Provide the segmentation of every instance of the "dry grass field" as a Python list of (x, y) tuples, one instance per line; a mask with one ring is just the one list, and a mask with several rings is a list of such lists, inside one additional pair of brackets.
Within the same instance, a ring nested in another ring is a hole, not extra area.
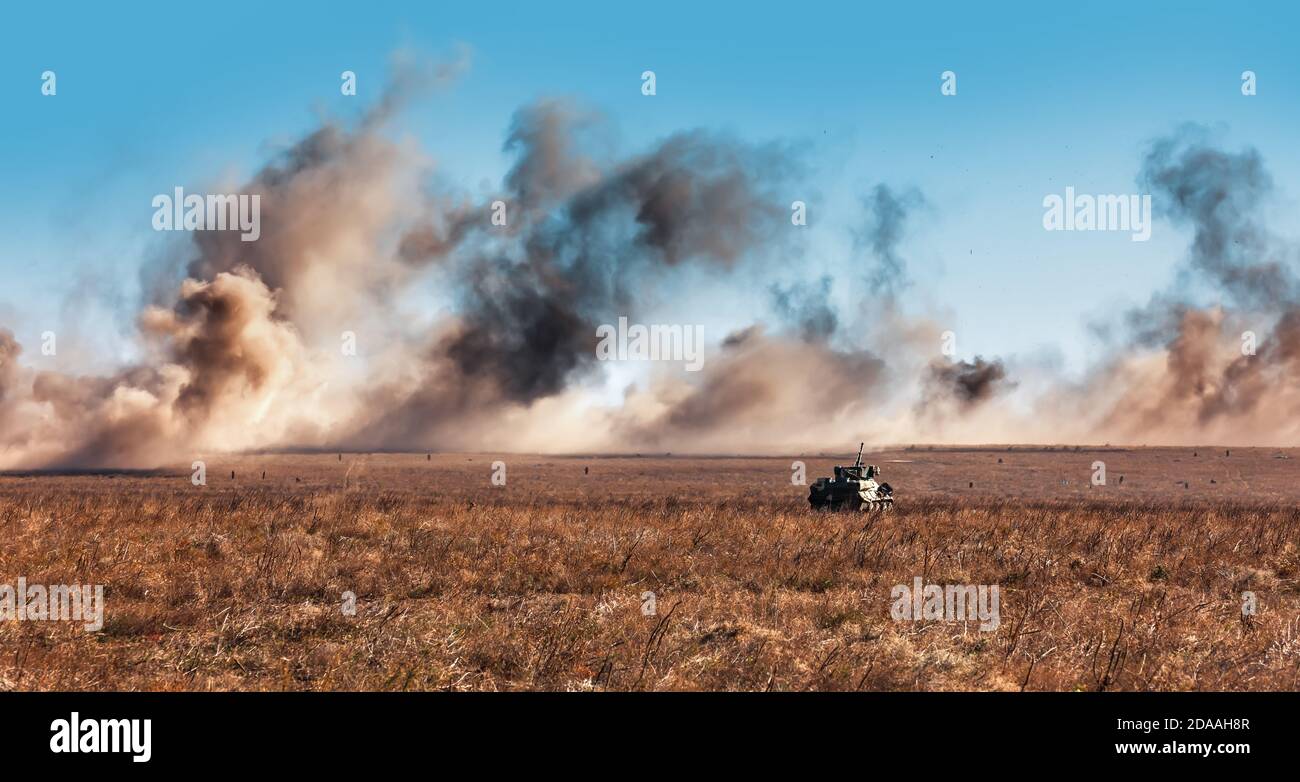
[[(250, 455), (209, 458), (206, 486), (193, 486), (188, 465), (150, 474), (0, 474), (0, 583), (104, 584), (106, 605), (103, 631), (91, 634), (72, 622), (0, 621), (0, 690), (226, 690), (231, 689), (468, 690), (1295, 690), (1300, 679), (1300, 453), (1272, 450), (1019, 448), (906, 449), (868, 454), (898, 493), (896, 510), (884, 515), (818, 514), (807, 509), (805, 486), (791, 485), (792, 460), (806, 460), (809, 481), (853, 457), (720, 458), (382, 454)], [(919, 577), (926, 583), (999, 585), (1001, 625), (985, 633), (974, 623), (891, 619), (891, 588)], [(1107, 486), (1091, 486), (1092, 463), (1106, 463)], [(506, 486), (492, 485), (492, 461), (506, 464)], [(1256, 595), (1257, 614), (1242, 616), (1243, 591)], [(643, 612), (644, 592), (654, 592), (654, 613)], [(344, 592), (356, 595), (354, 615), (344, 610)]]

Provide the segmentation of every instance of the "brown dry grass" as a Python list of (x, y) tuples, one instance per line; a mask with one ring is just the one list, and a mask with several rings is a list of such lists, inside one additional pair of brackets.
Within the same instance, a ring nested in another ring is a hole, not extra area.
[[(808, 512), (804, 488), (790, 485), (790, 459), (583, 458), (387, 455), (250, 456), (211, 460), (208, 487), (193, 487), (186, 470), (154, 475), (0, 476), (0, 582), (105, 584), (106, 627), (91, 634), (70, 623), (0, 622), (0, 689), (643, 689), (647, 690), (1296, 689), (1300, 682), (1300, 511), (1291, 461), (1268, 451), (1098, 451), (900, 451), (873, 455), (902, 496), (893, 514), (870, 518)], [(1002, 589), (1001, 628), (985, 634), (974, 623), (896, 622), (889, 617), (890, 589), (917, 576), (929, 583), (998, 584)], [(1088, 487), (1091, 461), (1107, 460), (1110, 486)], [(507, 487), (492, 487), (489, 463), (499, 457), (509, 465)], [(1256, 593), (1260, 613), (1244, 622), (1239, 608), (1245, 590)], [(809, 478), (825, 473), (834, 460), (809, 458)], [(344, 591), (358, 595), (355, 617), (340, 610)], [(656, 592), (657, 615), (641, 613), (644, 591)]]

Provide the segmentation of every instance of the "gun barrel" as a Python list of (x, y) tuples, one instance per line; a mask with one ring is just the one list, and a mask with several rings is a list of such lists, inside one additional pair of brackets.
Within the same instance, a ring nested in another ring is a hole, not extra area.
[(862, 462), (862, 453), (864, 448), (865, 442), (861, 442), (859, 450), (857, 457), (855, 461), (855, 466), (861, 466)]

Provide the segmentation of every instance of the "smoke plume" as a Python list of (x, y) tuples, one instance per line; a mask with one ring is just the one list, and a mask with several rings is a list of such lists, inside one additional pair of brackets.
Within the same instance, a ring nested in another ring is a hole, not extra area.
[[(403, 73), (372, 109), (352, 122), (329, 120), (274, 156), (238, 189), (261, 196), (261, 238), (244, 243), (235, 232), (198, 231), (154, 273), (157, 284), (136, 319), (142, 360), (107, 374), (87, 375), (53, 361), (27, 367), (14, 334), (0, 329), (0, 467), (145, 467), (183, 463), (211, 452), (282, 448), (745, 451), (821, 449), (829, 442), (1010, 441), (1055, 437), (1079, 441), (1270, 442), (1297, 434), (1300, 403), (1300, 318), (1292, 248), (1261, 222), (1274, 185), (1257, 151), (1224, 152), (1201, 129), (1185, 128), (1152, 144), (1137, 175), (1172, 226), (1190, 230), (1189, 252), (1179, 280), (1114, 325), (1111, 351), (1080, 379), (1038, 378), (1031, 397), (1016, 372), (1044, 373), (1028, 362), (1000, 358), (936, 359), (941, 329), (935, 317), (909, 313), (902, 297), (909, 278), (902, 246), (926, 200), (918, 191), (876, 185), (864, 199), (852, 246), (873, 261), (782, 281), (780, 262), (798, 254), (788, 212), (804, 170), (797, 149), (700, 130), (678, 132), (640, 152), (620, 157), (604, 147), (605, 119), (568, 101), (542, 100), (516, 112), (502, 147), (512, 164), (495, 191), (465, 194), (439, 183), (436, 159), (390, 131), (404, 104), (464, 69), (460, 61)], [(695, 288), (767, 303), (765, 317), (708, 341), (708, 361), (694, 374), (670, 363), (648, 368), (615, 399), (602, 386), (611, 371), (596, 358), (597, 327), (625, 318), (648, 318), (674, 304), (672, 293)]]

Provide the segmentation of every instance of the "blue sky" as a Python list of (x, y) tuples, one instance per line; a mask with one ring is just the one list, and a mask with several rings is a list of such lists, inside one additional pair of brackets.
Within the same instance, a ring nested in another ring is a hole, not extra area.
[[(1135, 193), (1134, 177), (1147, 141), (1191, 120), (1218, 128), (1227, 147), (1258, 147), (1279, 186), (1275, 230), (1294, 237), (1300, 90), (1294, 36), (1300, 12), (1283, 4), (1111, 3), (1072, 8), (1038, 3), (970, 4), (557, 3), (279, 4), (227, 2), (214, 6), (159, 4), (50, 10), (26, 3), (0, 11), (0, 141), (0, 321), (30, 346), (47, 324), (73, 318), (99, 338), (105, 352), (120, 352), (132, 308), (112, 305), (137, 295), (138, 269), (167, 246), (149, 227), (151, 197), (176, 185), (251, 174), (271, 151), (313, 126), (320, 113), (351, 114), (383, 84), (393, 52), (405, 48), (436, 55), (463, 43), (473, 49), (473, 67), (450, 93), (416, 105), (399, 124), (440, 161), (442, 173), (468, 188), (497, 181), (510, 163), (500, 145), (513, 110), (541, 96), (569, 95), (611, 117), (622, 150), (635, 151), (678, 129), (720, 128), (752, 141), (785, 140), (805, 147), (811, 174), (797, 197), (811, 204), (809, 248), (788, 273), (808, 277), (846, 261), (861, 194), (878, 182), (922, 190), (927, 201), (904, 245), (912, 279), (909, 305), (943, 312), (959, 336), (960, 354), (1025, 355), (1054, 350), (1077, 368), (1091, 355), (1085, 319), (1140, 302), (1168, 283), (1188, 241), (1184, 230), (1159, 222), (1150, 243), (1134, 243), (1123, 233), (1049, 233), (1041, 230), (1042, 198), (1071, 184), (1080, 192)], [(359, 99), (339, 95), (339, 72), (358, 73)], [(40, 95), (40, 73), (48, 68), (58, 74), (58, 96)], [(657, 72), (658, 95), (642, 96), (639, 75), (648, 68)], [(1241, 96), (1240, 73), (1255, 70), (1260, 94)], [(940, 73), (956, 71), (958, 95), (940, 96)], [(67, 304), (74, 288), (93, 294)]]

